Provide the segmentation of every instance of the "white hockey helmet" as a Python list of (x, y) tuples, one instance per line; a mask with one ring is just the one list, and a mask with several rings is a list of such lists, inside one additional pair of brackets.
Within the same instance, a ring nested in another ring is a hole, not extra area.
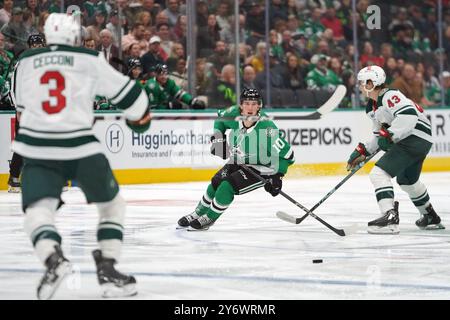
[(374, 65), (363, 68), (359, 71), (357, 77), (358, 82), (362, 83), (364, 86), (366, 85), (368, 80), (371, 80), (374, 86), (375, 87), (384, 84), (386, 80), (386, 75), (384, 71), (381, 67)]
[(44, 26), (44, 31), (46, 38), (47, 44), (57, 44), (73, 46), (77, 44), (80, 40), (80, 26), (77, 20), (72, 16), (66, 14), (60, 13), (53, 13), (48, 16)]

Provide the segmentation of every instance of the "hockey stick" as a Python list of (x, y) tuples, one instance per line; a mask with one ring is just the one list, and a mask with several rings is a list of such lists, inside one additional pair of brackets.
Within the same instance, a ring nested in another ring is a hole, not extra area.
[[(236, 121), (248, 120), (252, 121), (277, 120), (318, 120), (324, 115), (334, 110), (339, 104), (345, 96), (346, 92), (346, 87), (343, 85), (338, 85), (337, 89), (329, 99), (322, 106), (312, 113), (305, 115), (297, 115), (293, 116), (288, 115), (272, 116), (240, 116), (231, 118), (229, 117), (217, 117), (217, 115), (204, 115), (200, 114), (196, 115), (180, 115), (174, 116), (169, 114), (165, 115), (152, 115), (152, 120), (207, 120)], [(119, 120), (124, 117), (121, 115), (96, 115), (95, 120)]]
[[(375, 156), (379, 151), (379, 149), (372, 154), (366, 158), (364, 162), (361, 163), (356, 167), (341, 181), (317, 203), (308, 211), (313, 212), (318, 207), (326, 200), (338, 189), (348, 180), (361, 168)], [(296, 224), (300, 224), (307, 216), (312, 214), (308, 213), (299, 218), (297, 218), (279, 210), (276, 215), (282, 220), (292, 223)]]
[[(354, 232), (353, 230), (339, 229), (336, 228), (329, 224), (325, 221), (313, 213), (308, 209), (299, 203), (281, 190), (280, 191), (279, 195), (280, 194), (295, 205), (300, 208), (308, 214), (305, 215), (309, 215), (311, 216), (320, 222), (328, 228), (340, 236), (344, 236), (346, 235)], [(264, 183), (267, 183), (267, 180), (262, 177), (252, 170), (245, 165), (244, 164), (240, 164), (240, 166), (259, 180)]]

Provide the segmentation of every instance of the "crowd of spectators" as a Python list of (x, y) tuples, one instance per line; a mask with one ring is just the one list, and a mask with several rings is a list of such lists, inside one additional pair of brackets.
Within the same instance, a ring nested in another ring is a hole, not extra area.
[[(352, 0), (271, 0), (269, 9), (264, 7), (265, 1), (239, 0), (239, 30), (235, 30), (234, 0), (197, 0), (196, 39), (187, 39), (186, 0), (125, 0), (107, 1), (91, 0), (87, 1), (64, 1), (64, 10), (71, 5), (78, 5), (82, 10), (82, 23), (83, 45), (103, 53), (113, 67), (126, 74), (130, 74), (132, 66), (140, 65), (142, 73), (133, 76), (144, 81), (154, 76), (156, 64), (167, 64), (171, 78), (187, 91), (187, 41), (194, 41), (197, 49), (197, 58), (195, 62), (195, 93), (205, 97), (208, 107), (226, 107), (236, 102), (236, 67), (238, 67), (242, 85), (266, 91), (268, 81), (275, 100), (288, 91), (295, 92), (293, 105), (302, 105), (303, 93), (310, 91), (332, 92), (339, 83), (347, 86), (347, 96), (341, 106), (363, 105), (363, 101), (355, 101), (355, 90)], [(443, 0), (443, 50), (438, 50), (437, 0), (384, 1), (357, 0), (356, 13), (359, 59), (357, 69), (374, 64), (385, 68), (388, 85), (401, 90), (410, 98), (425, 107), (442, 105), (441, 80), (444, 84), (445, 100), (450, 105), (450, 72), (439, 73), (439, 63), (444, 64), (444, 70), (450, 70), (448, 57), (450, 48), (450, 0)], [(4, 0), (0, 13), (0, 85), (6, 86), (10, 64), (26, 47), (26, 39), (30, 34), (42, 33), (45, 20), (51, 12), (61, 12), (61, 0)], [(381, 8), (381, 29), (370, 30), (365, 23), (370, 18), (367, 9), (373, 3)], [(265, 10), (269, 10), (270, 19), (268, 48), (265, 41)], [(240, 46), (234, 46), (234, 36), (237, 31), (241, 40)], [(234, 66), (236, 49), (239, 53), (240, 65)], [(265, 56), (269, 57), (269, 80), (266, 71)], [(270, 105), (277, 105), (276, 101), (271, 101)]]

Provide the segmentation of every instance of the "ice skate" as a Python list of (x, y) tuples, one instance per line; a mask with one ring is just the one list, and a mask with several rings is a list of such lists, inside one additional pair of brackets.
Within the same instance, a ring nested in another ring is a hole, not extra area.
[(104, 298), (121, 297), (133, 296), (137, 294), (136, 285), (136, 279), (132, 276), (125, 275), (117, 271), (114, 267), (116, 260), (112, 258), (106, 258), (102, 256), (101, 250), (94, 250), (92, 253), (96, 264), (97, 270), (97, 277), (100, 285), (102, 289), (102, 295)]
[(184, 216), (178, 220), (178, 224), (177, 229), (187, 228), (193, 220), (197, 219), (200, 217), (197, 213), (196, 211), (192, 212), (192, 213), (185, 216)]
[(397, 234), (400, 232), (399, 227), (399, 219), (398, 206), (398, 202), (396, 201), (393, 209), (389, 210), (381, 217), (368, 223), (368, 233), (373, 234)]
[(440, 217), (437, 214), (431, 204), (426, 208), (427, 214), (422, 215), (422, 217), (415, 222), (416, 226), (423, 230), (434, 230), (445, 229), (445, 227), (440, 223), (441, 221)]
[(8, 192), (11, 193), (20, 193), (21, 191), (21, 184), (19, 178), (14, 177), (10, 176), (9, 175), (8, 184)]
[(208, 230), (210, 226), (214, 224), (215, 220), (211, 219), (205, 214), (205, 215), (200, 216), (199, 218), (192, 221), (191, 221), (188, 231), (204, 231)]
[(55, 252), (48, 257), (45, 263), (47, 269), (44, 275), (41, 280), (37, 289), (37, 295), (38, 299), (43, 300), (51, 299), (54, 294), (65, 277), (70, 274), (72, 270), (70, 262), (64, 257), (59, 245), (55, 247)]

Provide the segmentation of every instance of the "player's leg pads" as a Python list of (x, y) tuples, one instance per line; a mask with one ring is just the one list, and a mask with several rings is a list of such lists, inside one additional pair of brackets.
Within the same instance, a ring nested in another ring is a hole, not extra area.
[(376, 166), (370, 171), (369, 177), (375, 189), (375, 193), (381, 213), (383, 214), (393, 208), (394, 208), (394, 195), (393, 186), (391, 181), (392, 177), (385, 171), (377, 166)]
[(118, 260), (120, 256), (124, 229), (123, 227), (126, 208), (126, 204), (119, 192), (114, 199), (108, 202), (102, 203), (96, 203), (99, 213), (99, 222), (97, 232), (97, 238), (104, 257), (111, 258)]
[(54, 223), (54, 217), (59, 201), (57, 198), (44, 198), (31, 204), (27, 208), (24, 223), (24, 230), (30, 238), (33, 244), (36, 253), (41, 262), (44, 263), (51, 254), (55, 251), (54, 246), (61, 244), (61, 237), (58, 233)]
[(400, 185), (401, 189), (407, 193), (413, 203), (418, 209), (421, 214), (427, 214), (427, 212), (425, 208), (428, 207), (430, 198), (427, 192), (427, 190), (424, 184), (423, 184), (420, 180), (415, 183), (411, 185)]

